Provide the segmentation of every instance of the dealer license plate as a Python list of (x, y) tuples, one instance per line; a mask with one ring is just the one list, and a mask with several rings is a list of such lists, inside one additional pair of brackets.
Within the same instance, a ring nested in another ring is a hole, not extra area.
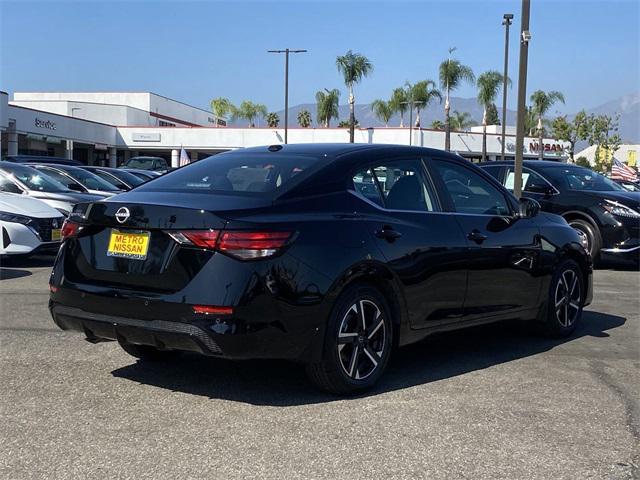
[(149, 232), (123, 232), (113, 228), (111, 231), (109, 243), (107, 251), (107, 256), (133, 259), (138, 260), (144, 260), (147, 256), (150, 234)]

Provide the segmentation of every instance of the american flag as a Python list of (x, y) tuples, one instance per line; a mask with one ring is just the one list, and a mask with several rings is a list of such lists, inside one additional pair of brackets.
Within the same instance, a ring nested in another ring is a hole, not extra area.
[(185, 149), (181, 147), (181, 150), (179, 162), (179, 166), (181, 167), (187, 165), (191, 162), (189, 157)]
[(611, 178), (617, 180), (634, 181), (638, 181), (638, 175), (636, 171), (622, 162), (617, 159), (613, 158), (611, 173)]

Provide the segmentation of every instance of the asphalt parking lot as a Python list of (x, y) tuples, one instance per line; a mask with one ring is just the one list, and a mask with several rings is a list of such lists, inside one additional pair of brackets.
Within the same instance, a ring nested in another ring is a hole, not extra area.
[(47, 312), (49, 258), (3, 264), (0, 277), (0, 478), (15, 479), (69, 478), (404, 478), (615, 479), (640, 478), (640, 274), (636, 271), (598, 270), (595, 275), (595, 297), (575, 335), (563, 342), (533, 336), (518, 324), (502, 324), (438, 336), (399, 351), (378, 389), (363, 397), (342, 399), (315, 392), (298, 366), (276, 361), (231, 362), (185, 354), (173, 363), (154, 367), (137, 363), (114, 343), (90, 345), (78, 334), (58, 331)]

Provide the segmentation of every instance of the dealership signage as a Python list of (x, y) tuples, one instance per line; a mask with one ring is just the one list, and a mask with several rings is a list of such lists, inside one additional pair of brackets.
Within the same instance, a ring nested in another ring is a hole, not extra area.
[[(551, 144), (547, 143), (548, 144), (543, 144), (544, 151), (547, 152), (553, 152), (562, 153), (564, 150), (562, 145), (560, 144), (555, 143)], [(530, 151), (534, 152), (538, 152), (539, 150), (539, 143), (535, 142), (530, 142), (529, 147)]]
[(36, 117), (35, 120), (35, 126), (39, 128), (43, 128), (51, 130), (56, 130), (56, 123), (49, 120), (42, 120)]
[(142, 133), (136, 132), (138, 133), (132, 133), (132, 140), (135, 142), (161, 142), (161, 134), (157, 132)]

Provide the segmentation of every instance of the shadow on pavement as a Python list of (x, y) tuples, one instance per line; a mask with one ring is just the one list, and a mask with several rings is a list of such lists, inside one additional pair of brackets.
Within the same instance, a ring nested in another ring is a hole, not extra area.
[[(595, 312), (585, 311), (582, 322), (571, 337), (562, 340), (544, 338), (528, 333), (529, 329), (516, 322), (496, 324), (433, 336), (419, 343), (398, 350), (392, 358), (385, 374), (376, 388), (364, 395), (369, 396), (441, 380), (533, 355), (550, 350), (558, 345), (584, 337), (609, 337), (606, 331), (624, 325), (626, 318)], [(140, 383), (196, 395), (242, 402), (258, 405), (286, 406), (319, 403), (345, 399), (317, 391), (306, 378), (304, 370), (301, 366), (282, 361), (267, 360), (251, 361), (231, 361), (188, 354), (183, 354), (170, 363), (150, 363), (140, 362), (112, 371), (115, 377), (124, 378)]]
[(6, 280), (24, 277), (32, 275), (33, 272), (29, 271), (30, 268), (47, 267), (52, 267), (55, 259), (55, 256), (36, 256), (32, 257), (14, 256), (9, 256), (1, 258), (0, 262), (0, 280)]

